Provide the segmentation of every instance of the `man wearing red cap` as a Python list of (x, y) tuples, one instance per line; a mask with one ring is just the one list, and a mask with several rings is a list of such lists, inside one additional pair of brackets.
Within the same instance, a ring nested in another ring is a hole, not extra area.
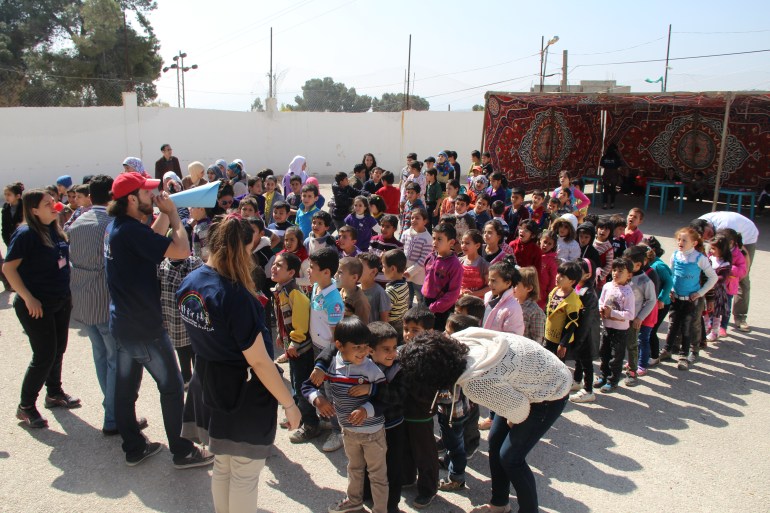
[[(190, 249), (186, 233), (173, 202), (165, 191), (153, 196), (152, 191), (158, 189), (159, 181), (134, 172), (119, 174), (112, 186), (112, 200), (108, 206), (108, 214), (115, 218), (107, 230), (104, 249), (107, 280), (111, 300), (109, 325), (111, 333), (117, 342), (117, 360), (115, 394), (115, 421), (122, 437), (127, 466), (133, 466), (158, 453), (162, 448), (160, 443), (148, 441), (142, 434), (136, 418), (135, 407), (144, 367), (156, 382), (160, 393), (162, 414), (170, 451), (176, 468), (187, 468), (209, 465), (214, 457), (180, 436), (184, 403), (183, 383), (172, 345), (163, 325), (159, 289), (157, 281), (157, 266), (164, 258), (181, 259), (189, 257)], [(161, 212), (151, 227), (142, 221), (153, 214), (153, 202)], [(165, 237), (171, 227), (171, 237)]]

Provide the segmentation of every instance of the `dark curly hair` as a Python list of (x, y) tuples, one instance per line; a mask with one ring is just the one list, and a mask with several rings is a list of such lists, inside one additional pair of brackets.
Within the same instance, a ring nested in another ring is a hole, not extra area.
[(445, 389), (451, 389), (458, 379), (466, 369), (467, 363), (465, 359), (469, 348), (454, 338), (442, 332), (431, 330), (419, 334), (409, 343), (403, 346), (399, 354), (399, 358), (405, 378), (407, 382), (420, 387), (426, 392), (434, 393), (438, 390)]

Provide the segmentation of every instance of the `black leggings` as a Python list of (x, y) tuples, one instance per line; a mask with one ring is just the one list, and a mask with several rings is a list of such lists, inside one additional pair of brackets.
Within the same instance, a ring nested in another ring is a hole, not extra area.
[(29, 314), (26, 303), (18, 295), (13, 304), (17, 316), (28, 337), (33, 354), (22, 383), (21, 394), (21, 407), (34, 407), (40, 391), (45, 383), (49, 397), (63, 393), (61, 379), (63, 355), (67, 349), (69, 321), (72, 304), (70, 296), (43, 303), (43, 317), (36, 319), (32, 318)]
[(593, 389), (593, 380), (594, 376), (592, 359), (590, 358), (580, 358), (575, 360), (575, 368), (573, 376), (573, 380), (578, 383), (582, 380), (584, 384), (583, 388), (587, 393), (592, 393)]

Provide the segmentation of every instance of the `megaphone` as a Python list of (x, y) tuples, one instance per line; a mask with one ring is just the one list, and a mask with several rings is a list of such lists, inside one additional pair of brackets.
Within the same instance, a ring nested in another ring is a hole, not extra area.
[(193, 208), (197, 207), (204, 208), (213, 208), (216, 204), (220, 181), (215, 181), (205, 185), (196, 187), (180, 192), (172, 194), (169, 196), (176, 206), (180, 208)]

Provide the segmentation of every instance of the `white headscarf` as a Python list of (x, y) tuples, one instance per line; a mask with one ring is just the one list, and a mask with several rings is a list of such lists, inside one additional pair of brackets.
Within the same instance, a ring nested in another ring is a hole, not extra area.
[(305, 157), (299, 155), (294, 157), (283, 180), (284, 195), (288, 195), (291, 190), (290, 181), (292, 176), (300, 176), (304, 185), (308, 177), (303, 168), (306, 163)]

